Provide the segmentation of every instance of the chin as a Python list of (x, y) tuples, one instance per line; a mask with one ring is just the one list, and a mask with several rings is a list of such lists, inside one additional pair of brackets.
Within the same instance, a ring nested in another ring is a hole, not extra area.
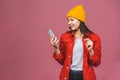
[(73, 31), (77, 30), (73, 27), (70, 27), (68, 28), (72, 31)]
[(71, 30), (75, 31), (77, 29), (71, 28)]

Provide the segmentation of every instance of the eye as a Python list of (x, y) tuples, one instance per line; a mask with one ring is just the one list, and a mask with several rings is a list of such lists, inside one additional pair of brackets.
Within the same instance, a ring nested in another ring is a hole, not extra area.
[(74, 18), (70, 18), (66, 20), (69, 22), (70, 21), (74, 21)]
[(73, 21), (75, 20), (71, 18), (71, 21)]

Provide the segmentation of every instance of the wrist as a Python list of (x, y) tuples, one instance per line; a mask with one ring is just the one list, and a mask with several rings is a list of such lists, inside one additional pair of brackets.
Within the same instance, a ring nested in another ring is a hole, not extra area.
[(59, 48), (54, 48), (55, 50), (56, 55), (59, 55), (60, 53), (60, 52)]
[(93, 56), (94, 54), (94, 50), (92, 49), (89, 50), (90, 56)]

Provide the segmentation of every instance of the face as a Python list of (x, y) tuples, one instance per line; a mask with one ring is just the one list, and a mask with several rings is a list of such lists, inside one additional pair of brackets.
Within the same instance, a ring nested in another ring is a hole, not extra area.
[(68, 17), (68, 23), (70, 30), (75, 30), (79, 29), (80, 21), (77, 19), (72, 17)]

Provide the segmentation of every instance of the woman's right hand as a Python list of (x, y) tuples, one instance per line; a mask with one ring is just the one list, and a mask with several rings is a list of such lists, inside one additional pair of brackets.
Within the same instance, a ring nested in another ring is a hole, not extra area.
[(50, 38), (50, 42), (52, 46), (56, 49), (59, 49), (58, 42), (58, 40), (53, 34)]

